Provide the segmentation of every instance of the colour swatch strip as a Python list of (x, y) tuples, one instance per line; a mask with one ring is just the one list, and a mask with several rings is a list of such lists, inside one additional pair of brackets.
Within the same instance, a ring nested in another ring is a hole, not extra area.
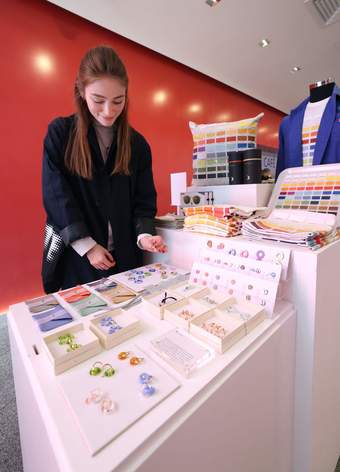
[(286, 209), (298, 209), (326, 213), (332, 213), (337, 214), (340, 206), (340, 175), (330, 176), (314, 177), (310, 176), (305, 180), (298, 177), (282, 184), (276, 201), (275, 208)]

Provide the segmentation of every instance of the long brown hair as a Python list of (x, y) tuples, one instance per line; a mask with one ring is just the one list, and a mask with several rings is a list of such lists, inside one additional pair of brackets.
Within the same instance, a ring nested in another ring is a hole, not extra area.
[(69, 137), (65, 153), (65, 165), (71, 172), (85, 178), (92, 179), (92, 160), (90, 148), (87, 137), (89, 127), (93, 118), (84, 99), (84, 91), (86, 86), (94, 81), (104, 77), (108, 77), (118, 79), (126, 89), (126, 96), (124, 109), (115, 122), (117, 126), (117, 149), (114, 169), (113, 173), (121, 173), (129, 176), (129, 165), (131, 156), (130, 135), (130, 129), (128, 121), (128, 77), (124, 64), (112, 48), (108, 46), (99, 46), (89, 50), (82, 59), (80, 65), (74, 88), (74, 94), (76, 109), (76, 115), (75, 126)]

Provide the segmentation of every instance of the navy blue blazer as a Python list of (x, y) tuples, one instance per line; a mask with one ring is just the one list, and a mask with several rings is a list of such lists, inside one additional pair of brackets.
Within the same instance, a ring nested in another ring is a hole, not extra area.
[[(317, 140), (314, 152), (313, 165), (327, 164), (340, 162), (340, 88), (335, 87), (323, 114), (318, 132)], [(302, 132), (303, 120), (306, 107), (309, 102), (309, 96), (287, 116), (282, 120), (279, 133), (279, 148), (276, 175), (278, 176), (280, 172), (287, 168), (303, 166), (302, 147)]]
[[(49, 124), (48, 130), (44, 143), (43, 170), (43, 201), (47, 216), (45, 235), (42, 274), (44, 288), (47, 293), (98, 279), (111, 273), (131, 269), (142, 264), (142, 254), (136, 243), (138, 234), (145, 233), (155, 234), (154, 219), (156, 212), (156, 192), (153, 181), (151, 151), (144, 137), (131, 128), (131, 151), (130, 176), (112, 174), (117, 146), (116, 139), (113, 140), (106, 163), (104, 163), (94, 128), (90, 126), (88, 138), (93, 164), (93, 178), (88, 180), (76, 175), (71, 174), (65, 166), (64, 155), (69, 136), (74, 127), (75, 115), (63, 118), (58, 118)], [(70, 245), (73, 241), (90, 235), (98, 244), (107, 247), (108, 239), (108, 222), (111, 222), (115, 252), (116, 266), (108, 271), (99, 271), (90, 264), (86, 256), (80, 257)]]

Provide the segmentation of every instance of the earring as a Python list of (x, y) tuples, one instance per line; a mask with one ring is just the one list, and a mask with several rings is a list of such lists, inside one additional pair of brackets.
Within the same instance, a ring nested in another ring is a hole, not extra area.
[(95, 362), (89, 372), (89, 374), (93, 376), (97, 376), (102, 371), (103, 363), (99, 361), (98, 361), (96, 362)]
[(139, 365), (142, 361), (143, 363), (144, 358), (140, 357), (137, 357), (135, 356), (130, 359), (130, 365)]
[(152, 386), (147, 384), (147, 385), (144, 386), (142, 390), (143, 395), (146, 396), (150, 397), (151, 396), (155, 393), (155, 388)]
[(106, 414), (110, 414), (111, 413), (116, 409), (116, 405), (115, 404), (112, 400), (108, 398), (104, 398), (101, 403), (101, 409), (102, 413)]
[[(103, 372), (103, 376), (107, 377), (111, 377), (115, 374), (115, 370), (111, 365), (111, 364), (106, 363), (108, 364), (104, 364), (104, 366), (102, 368)], [(107, 367), (106, 369), (104, 368)]]
[(91, 391), (87, 398), (86, 397), (85, 402), (88, 406), (92, 403), (99, 404), (100, 402), (100, 407), (103, 414), (109, 414), (115, 410), (116, 409), (116, 405), (115, 404), (109, 397), (105, 396), (103, 392), (99, 389), (96, 389)]
[(98, 403), (102, 400), (103, 396), (103, 392), (99, 389), (95, 389), (90, 392), (89, 396), (85, 399), (85, 403), (87, 404), (94, 403)]
[(75, 337), (72, 334), (68, 333), (67, 334), (61, 335), (58, 337), (58, 341), (59, 345), (70, 344), (72, 343)]
[(121, 352), (118, 355), (118, 359), (123, 360), (127, 359), (130, 353), (125, 351)]
[(139, 382), (142, 384), (146, 384), (150, 383), (152, 379), (152, 375), (149, 374), (144, 372), (145, 373), (140, 374), (139, 377)]
[(153, 376), (145, 372), (139, 375), (139, 382), (143, 385), (142, 392), (143, 395), (149, 397), (153, 395), (156, 391), (155, 387), (154, 387), (150, 384), (151, 380), (152, 382)]

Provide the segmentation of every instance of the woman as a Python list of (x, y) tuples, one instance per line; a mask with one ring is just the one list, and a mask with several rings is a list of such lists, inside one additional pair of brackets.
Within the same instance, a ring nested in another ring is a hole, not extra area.
[(47, 293), (95, 280), (108, 275), (142, 265), (141, 249), (153, 252), (165, 252), (167, 248), (160, 237), (155, 235), (153, 220), (156, 213), (156, 193), (153, 180), (150, 148), (143, 136), (128, 125), (128, 79), (125, 66), (111, 47), (99, 46), (88, 51), (81, 62), (74, 89), (76, 113), (68, 117), (56, 119), (50, 123), (44, 143), (43, 172), (43, 202), (47, 214), (42, 275), (44, 287)]

